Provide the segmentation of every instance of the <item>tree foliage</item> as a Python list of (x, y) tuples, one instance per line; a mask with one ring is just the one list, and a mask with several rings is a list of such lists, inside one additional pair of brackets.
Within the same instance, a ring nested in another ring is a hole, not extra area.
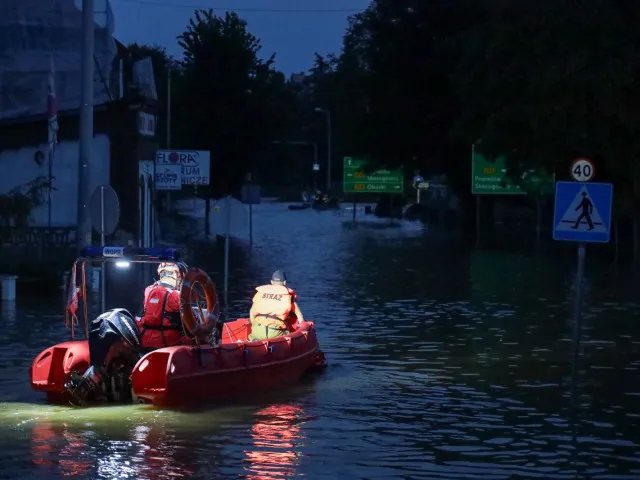
[(183, 50), (181, 89), (178, 124), (182, 126), (180, 137), (184, 147), (210, 150), (212, 155), (212, 185), (214, 194), (233, 191), (241, 185), (244, 175), (253, 169), (257, 160), (280, 129), (284, 127), (287, 103), (287, 93), (283, 74), (274, 69), (275, 54), (263, 61), (259, 56), (261, 45), (259, 39), (248, 31), (246, 22), (235, 13), (226, 13), (224, 17), (216, 16), (212, 10), (198, 10), (179, 39), (179, 43)]
[[(422, 2), (414, 0), (377, 0), (365, 11), (350, 18), (340, 57), (334, 61), (333, 74), (332, 88), (336, 99), (336, 137), (348, 137), (343, 140), (351, 155), (366, 155), (377, 165), (403, 165), (409, 170), (419, 167), (426, 173), (449, 173), (454, 179), (469, 178), (468, 167), (451, 161), (471, 149), (453, 140), (453, 125), (460, 112), (459, 101), (453, 89), (450, 75), (457, 63), (450, 53), (452, 36), (477, 21), (478, 9), (473, 1), (457, 0), (449, 2)], [(348, 121), (341, 121), (339, 112), (343, 112)]]
[[(157, 89), (161, 105), (166, 106), (167, 90), (167, 70), (171, 70), (171, 148), (207, 150), (211, 152), (211, 186), (198, 189), (205, 196), (215, 196), (236, 192), (242, 183), (245, 175), (253, 171), (269, 144), (290, 124), (295, 98), (286, 84), (284, 75), (274, 68), (275, 54), (264, 60), (260, 57), (261, 41), (248, 31), (247, 23), (234, 13), (218, 16), (211, 10), (197, 10), (178, 39), (184, 55), (178, 60), (170, 58), (162, 47), (153, 46), (129, 45), (133, 61), (150, 56), (153, 63)], [(166, 108), (162, 108), (159, 116), (158, 133), (162, 147), (166, 146)]]
[(346, 118), (359, 119), (354, 121), (336, 121), (336, 136), (345, 136), (352, 154), (367, 154), (379, 163), (421, 168), (424, 173), (446, 173), (460, 194), (470, 196), (470, 148), (473, 143), (489, 158), (506, 155), (509, 169), (516, 176), (524, 168), (558, 173), (558, 179), (567, 178), (569, 163), (578, 155), (595, 160), (599, 180), (615, 182), (619, 210), (631, 214), (640, 202), (640, 119), (635, 113), (640, 93), (634, 82), (640, 66), (639, 3), (626, 0), (607, 1), (601, 0), (551, 0), (512, 2), (504, 0), (472, 1), (374, 0), (367, 10), (351, 18), (340, 56), (332, 62), (331, 79), (324, 72), (312, 71), (331, 91)]
[(14, 188), (6, 194), (0, 194), (0, 226), (9, 227), (27, 227), (34, 209), (45, 204), (47, 200), (45, 195), (49, 190), (53, 191), (57, 190), (47, 176), (38, 176), (26, 184)]
[[(421, 168), (423, 175), (445, 173), (461, 197), (470, 197), (470, 153), (472, 144), (489, 158), (505, 155), (510, 172), (517, 177), (522, 169), (556, 172), (559, 180), (568, 176), (568, 163), (580, 154), (596, 161), (598, 180), (615, 182), (617, 212), (636, 217), (640, 200), (640, 121), (635, 113), (640, 94), (634, 82), (640, 68), (639, 3), (628, 0), (547, 0), (514, 2), (505, 0), (374, 0), (366, 10), (350, 18), (340, 55), (315, 56), (305, 88), (286, 80), (274, 67), (274, 57), (260, 59), (261, 42), (247, 30), (247, 24), (233, 12), (216, 17), (211, 10), (198, 10), (179, 39), (184, 52), (176, 101), (180, 147), (212, 150), (214, 193), (239, 185), (243, 174), (255, 168), (273, 140), (304, 140), (326, 148), (326, 118), (314, 110), (319, 107), (331, 112), (333, 162), (345, 156), (366, 155), (377, 165)], [(340, 177), (339, 168), (334, 168), (334, 181)], [(284, 163), (270, 164), (275, 170)]]

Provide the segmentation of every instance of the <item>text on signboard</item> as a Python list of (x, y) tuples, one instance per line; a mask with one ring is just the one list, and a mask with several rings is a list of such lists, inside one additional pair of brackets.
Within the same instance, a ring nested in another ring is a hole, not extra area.
[(174, 173), (156, 173), (156, 182), (159, 183), (175, 183), (179, 182), (178, 175)]
[(124, 247), (104, 247), (103, 250), (103, 256), (106, 257), (120, 257), (124, 256)]
[(198, 160), (200, 155), (195, 155), (191, 153), (185, 152), (172, 152), (168, 153), (162, 152), (158, 152), (156, 156), (156, 160), (164, 163), (173, 164), (179, 164), (184, 166), (197, 165), (199, 164)]

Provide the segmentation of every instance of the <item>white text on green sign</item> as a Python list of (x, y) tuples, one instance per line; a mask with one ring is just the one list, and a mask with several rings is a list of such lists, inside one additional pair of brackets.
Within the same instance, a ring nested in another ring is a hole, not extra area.
[(346, 193), (369, 192), (384, 193), (399, 193), (403, 192), (404, 182), (404, 176), (402, 170), (393, 170), (383, 169), (377, 170), (371, 173), (366, 173), (364, 168), (367, 162), (361, 159), (357, 159), (347, 156), (344, 160), (344, 167), (343, 190)]

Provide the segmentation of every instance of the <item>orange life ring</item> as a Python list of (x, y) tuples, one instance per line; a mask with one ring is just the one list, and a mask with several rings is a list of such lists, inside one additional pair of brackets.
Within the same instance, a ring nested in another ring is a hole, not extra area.
[(203, 288), (205, 294), (207, 307), (207, 313), (213, 313), (217, 316), (219, 312), (219, 306), (217, 300), (217, 296), (215, 285), (206, 272), (198, 268), (190, 268), (183, 279), (180, 291), (180, 312), (183, 323), (189, 333), (200, 340), (204, 340), (214, 329), (217, 323), (217, 319), (209, 315), (204, 318), (202, 322), (195, 316), (192, 307), (192, 287), (198, 284)]

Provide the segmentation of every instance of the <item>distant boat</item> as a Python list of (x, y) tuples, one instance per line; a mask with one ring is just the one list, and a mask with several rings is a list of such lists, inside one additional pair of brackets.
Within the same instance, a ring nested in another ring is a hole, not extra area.
[(307, 203), (303, 203), (305, 204), (289, 205), (288, 208), (290, 210), (304, 210), (310, 208), (311, 205)]
[(318, 210), (340, 210), (340, 204), (338, 198), (333, 197), (326, 199), (319, 199), (315, 200), (312, 204), (312, 208)]

